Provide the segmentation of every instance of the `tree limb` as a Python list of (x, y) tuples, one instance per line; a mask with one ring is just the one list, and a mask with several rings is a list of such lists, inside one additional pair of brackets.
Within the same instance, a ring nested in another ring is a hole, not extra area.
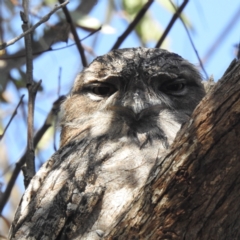
[(142, 8), (136, 16), (134, 20), (130, 23), (128, 27), (125, 31), (118, 39), (112, 48), (112, 50), (114, 49), (118, 49), (122, 43), (127, 37), (130, 33), (132, 31), (142, 18), (143, 16), (149, 8), (153, 2), (155, 0), (148, 0), (148, 1)]
[[(32, 47), (32, 43), (31, 39), (32, 39), (31, 33), (24, 35), (26, 54), (26, 71), (27, 69), (26, 75), (27, 79), (26, 80), (26, 86), (28, 90), (28, 113), (27, 124), (28, 128), (27, 133), (27, 147), (26, 166), (23, 171), (24, 175), (24, 179), (25, 187), (27, 187), (30, 181), (35, 174), (35, 156), (33, 144), (33, 133), (34, 117), (34, 113), (35, 99), (38, 88), (39, 87), (41, 82), (37, 83), (39, 84), (34, 83), (33, 78), (33, 64)], [(23, 32), (25, 32), (29, 29), (28, 14), (29, 2), (28, 0), (24, 0), (23, 2), (23, 6), (24, 12), (20, 12), (21, 18), (23, 22), (22, 26)]]
[(177, 10), (173, 16), (167, 27), (159, 40), (156, 45), (155, 48), (160, 48), (163, 42), (170, 31), (173, 25), (180, 15), (186, 5), (187, 5), (188, 1), (189, 0), (184, 0), (184, 2), (182, 4)]
[[(197, 48), (196, 48), (192, 38), (188, 29), (181, 15), (179, 15), (179, 19), (180, 19), (186, 32), (192, 47), (194, 51), (199, 62), (201, 68), (205, 75), (205, 78), (208, 79), (209, 79), (208, 75), (205, 69), (202, 61), (198, 53)], [(171, 4), (177, 13), (178, 10), (177, 8), (171, 0), (170, 1)]]
[[(63, 9), (63, 11), (65, 15), (67, 22), (70, 24), (71, 30), (72, 33), (77, 47), (80, 54), (80, 55), (82, 62), (83, 66), (86, 67), (88, 66), (87, 62), (83, 47), (82, 46), (81, 42), (78, 36), (75, 26), (73, 22), (70, 14), (66, 6), (64, 6)], [(60, 3), (63, 3), (63, 0), (59, 0)]]

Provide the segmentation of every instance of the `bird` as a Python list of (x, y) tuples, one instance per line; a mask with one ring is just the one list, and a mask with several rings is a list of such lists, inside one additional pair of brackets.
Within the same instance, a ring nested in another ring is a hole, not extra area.
[(61, 109), (61, 136), (59, 149), (40, 169), (33, 178), (22, 198), (10, 230), (10, 239), (88, 239), (95, 240), (107, 237), (110, 231), (131, 208), (131, 203), (136, 199), (147, 182), (155, 166), (167, 154), (179, 130), (191, 117), (192, 112), (205, 95), (201, 75), (195, 66), (177, 54), (162, 49), (138, 47), (134, 48), (117, 49), (97, 58), (77, 76), (71, 91), (62, 104)]

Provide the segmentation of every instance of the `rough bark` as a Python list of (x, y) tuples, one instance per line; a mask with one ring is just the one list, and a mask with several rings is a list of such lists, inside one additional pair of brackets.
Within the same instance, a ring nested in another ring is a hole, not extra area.
[[(120, 173), (129, 184), (127, 193), (129, 197), (127, 207), (123, 206), (121, 213), (112, 211), (107, 217), (108, 212), (102, 212), (102, 200), (104, 195), (114, 187), (110, 180), (104, 185), (96, 185), (97, 173), (96, 169), (105, 161), (108, 156), (104, 156), (93, 167), (92, 163), (95, 159), (97, 148), (101, 147), (98, 139), (91, 140), (92, 148), (86, 151), (90, 144), (86, 141), (79, 142), (77, 149), (72, 150), (72, 146), (68, 145), (52, 157), (36, 175), (34, 184), (27, 191), (22, 201), (22, 208), (18, 210), (11, 233), (12, 239), (202, 239), (240, 239), (240, 205), (239, 201), (240, 193), (240, 150), (239, 146), (240, 124), (240, 62), (232, 64), (224, 76), (201, 102), (194, 112), (189, 122), (183, 126), (170, 150), (166, 156), (157, 160), (148, 179), (141, 189), (137, 178), (147, 178), (140, 170), (146, 162), (143, 157), (140, 164), (132, 172), (128, 171), (128, 166), (115, 165), (116, 173), (120, 168)], [(108, 224), (109, 228), (92, 228), (103, 217), (107, 220), (114, 219), (114, 221)], [(73, 151), (81, 158), (82, 162), (72, 161), (71, 155)], [(83, 172), (81, 179), (75, 179), (75, 172)], [(51, 228), (43, 226), (47, 221), (51, 221)], [(41, 184), (45, 180), (45, 187), (41, 190)], [(115, 196), (109, 204), (119, 199)], [(154, 152), (152, 158), (156, 157), (158, 153)], [(124, 164), (130, 164), (128, 160)], [(37, 220), (37, 224), (32, 223)]]

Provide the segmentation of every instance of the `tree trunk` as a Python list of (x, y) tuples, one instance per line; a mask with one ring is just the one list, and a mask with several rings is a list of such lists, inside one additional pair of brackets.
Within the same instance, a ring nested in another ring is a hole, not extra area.
[[(73, 239), (188, 239), (199, 239), (203, 240), (216, 239), (240, 239), (240, 150), (240, 61), (232, 63), (224, 76), (201, 102), (195, 110), (190, 121), (183, 126), (167, 155), (157, 160), (143, 188), (133, 190), (138, 191), (131, 200), (131, 204), (120, 213), (116, 213), (115, 221), (105, 232), (100, 229), (90, 230), (92, 226), (100, 217), (99, 210), (105, 189), (100, 187), (84, 190), (86, 195), (75, 195), (82, 198), (77, 200), (79, 205), (74, 206), (72, 197), (68, 197), (69, 192), (74, 193), (76, 179), (69, 179), (68, 175), (59, 174), (59, 181), (67, 181), (63, 188), (61, 183), (58, 188), (59, 193), (54, 201), (47, 201), (47, 192), (45, 188), (45, 195), (38, 192), (40, 184), (50, 171), (55, 171), (58, 162), (56, 154), (35, 177), (35, 183), (40, 182), (28, 190), (22, 203), (26, 207), (18, 210), (11, 232), (12, 239), (72, 239), (67, 230), (81, 227), (79, 235)], [(71, 212), (77, 207), (80, 214), (69, 222)], [(39, 225), (43, 229), (45, 221), (51, 222), (52, 229), (45, 229), (38, 231)], [(45, 208), (38, 208), (38, 202), (46, 198)], [(94, 231), (94, 238), (88, 237), (79, 237)], [(36, 218), (38, 222), (33, 227), (29, 227)], [(68, 155), (66, 149), (57, 154)], [(60, 204), (54, 208), (54, 204), (64, 202), (67, 207)], [(85, 188), (86, 183), (82, 182), (81, 188)], [(75, 166), (70, 166), (70, 170), (75, 170)], [(35, 211), (36, 215), (31, 215), (31, 211)], [(39, 198), (33, 199), (37, 193)], [(51, 209), (46, 211), (49, 215), (44, 214), (46, 209)], [(140, 179), (145, 176), (138, 175)], [(65, 160), (65, 164), (71, 164)], [(46, 184), (45, 187), (53, 187)]]

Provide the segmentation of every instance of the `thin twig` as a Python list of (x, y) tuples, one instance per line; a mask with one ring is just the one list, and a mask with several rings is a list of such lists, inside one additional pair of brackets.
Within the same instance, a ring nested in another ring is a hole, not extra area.
[(27, 31), (23, 33), (17, 37), (9, 41), (2, 44), (0, 44), (0, 50), (4, 49), (9, 46), (13, 44), (22, 38), (26, 35), (32, 32), (39, 26), (43, 23), (49, 20), (49, 19), (53, 13), (54, 13), (61, 8), (65, 6), (69, 3), (69, 0), (66, 0), (65, 2), (57, 6), (51, 11), (46, 15), (38, 22), (27, 30)]
[[(80, 40), (77, 33), (76, 28), (73, 22), (70, 14), (66, 6), (64, 8), (63, 6), (63, 11), (65, 15), (67, 22), (70, 24), (71, 30), (72, 33), (77, 46), (78, 50), (79, 51), (83, 66), (86, 67), (87, 67), (88, 64), (87, 63), (86, 57)], [(59, 0), (59, 3), (62, 3), (63, 1), (64, 0)]]
[(177, 19), (180, 15), (184, 8), (187, 4), (189, 0), (184, 0), (184, 1), (181, 6), (180, 6), (172, 17), (172, 18), (164, 32), (159, 40), (156, 45), (155, 48), (160, 48), (163, 42), (170, 31), (173, 25)]
[(22, 95), (19, 102), (14, 111), (12, 114), (12, 115), (4, 130), (2, 134), (0, 134), (0, 140), (3, 138), (7, 130), (13, 119), (17, 113), (17, 111), (23, 100), (24, 95)]
[(135, 18), (125, 31), (118, 39), (112, 48), (112, 50), (114, 49), (118, 49), (122, 43), (127, 37), (139, 22), (150, 6), (152, 4), (154, 0), (148, 0), (148, 1), (142, 8), (136, 16)]
[[(24, 154), (16, 164), (16, 166), (13, 172), (6, 188), (0, 199), (0, 216), (2, 212), (2, 211), (8, 200), (16, 180), (20, 172), (22, 167), (24, 164), (26, 160), (27, 151), (26, 150)], [(53, 119), (56, 113), (59, 109), (59, 107), (61, 103), (65, 98), (64, 96), (60, 96), (53, 104), (53, 106), (46, 119), (43, 125), (37, 133), (35, 134), (34, 139), (34, 147), (35, 149), (37, 145), (47, 130), (52, 124)]]
[[(66, 46), (52, 49), (50, 46), (48, 49), (36, 52), (33, 52), (33, 55), (39, 55), (46, 52), (57, 51), (71, 47), (76, 45), (76, 43), (71, 43), (73, 44), (70, 44)], [(20, 58), (27, 56), (24, 54), (20, 55), (20, 54), (18, 55), (8, 55), (7, 57), (1, 56), (0, 55), (0, 60), (8, 60)], [(79, 40), (82, 41), (86, 39), (95, 33), (101, 30), (101, 27), (99, 27), (99, 28), (89, 34), (85, 37)]]
[[(192, 39), (189, 31), (181, 15), (179, 17), (184, 27), (190, 41), (191, 45), (194, 50), (195, 53), (197, 57), (201, 68), (205, 75), (206, 79), (209, 79), (208, 75), (204, 67), (200, 57), (194, 43)], [(177, 8), (176, 7), (171, 0), (170, 1), (171, 4), (175, 10), (176, 12), (177, 10)]]
[[(23, 104), (20, 105), (22, 116), (23, 123), (27, 126), (27, 120), (26, 122), (27, 118), (27, 114), (26, 110), (24, 106), (24, 102), (23, 100)], [(20, 94), (17, 88), (17, 86), (15, 86), (17, 91), (18, 96), (20, 99)]]

